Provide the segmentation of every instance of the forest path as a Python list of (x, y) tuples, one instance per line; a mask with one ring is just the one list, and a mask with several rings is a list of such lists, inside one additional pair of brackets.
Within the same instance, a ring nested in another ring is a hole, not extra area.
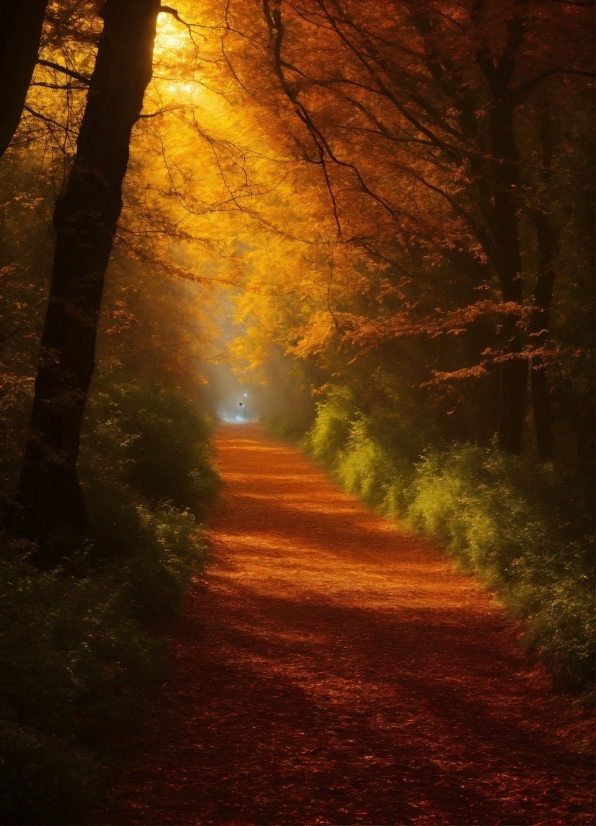
[(586, 740), (589, 729), (585, 715), (563, 694), (553, 692), (546, 674), (516, 646), (516, 632), (474, 580), (457, 574), (446, 560), (419, 539), (406, 536), (343, 493), (293, 449), (267, 439), (257, 425), (222, 426), (215, 439), (217, 463), (226, 485), (210, 532), (214, 558), (174, 639), (173, 666), (145, 735), (145, 756), (127, 770), (114, 791), (116, 822), (123, 824), (548, 824), (594, 823), (591, 798), (592, 766)]

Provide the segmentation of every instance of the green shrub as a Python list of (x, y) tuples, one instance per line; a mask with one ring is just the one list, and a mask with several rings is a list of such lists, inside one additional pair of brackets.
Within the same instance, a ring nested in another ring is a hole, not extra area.
[(56, 735), (44, 735), (38, 730), (13, 723), (0, 717), (0, 818), (0, 822), (6, 824), (26, 824), (30, 823), (59, 824), (80, 822), (80, 815), (100, 799), (103, 789), (101, 766), (97, 756), (87, 749), (73, 747), (71, 743)]
[[(193, 513), (201, 512), (215, 491), (217, 476), (211, 465), (207, 441), (209, 424), (184, 397), (175, 392), (154, 391), (137, 384), (109, 388), (92, 400), (80, 457), (80, 474), (89, 510), (90, 528), (87, 537), (70, 547), (68, 570), (40, 572), (22, 560), (27, 544), (0, 535), (0, 798), (1, 817), (5, 823), (77, 823), (102, 795), (106, 763), (123, 734), (145, 715), (147, 691), (164, 663), (165, 645), (153, 633), (163, 619), (179, 613), (192, 578), (205, 562), (205, 546)], [(180, 479), (173, 471), (180, 463)]]
[(218, 477), (212, 466), (208, 438), (212, 429), (212, 422), (178, 390), (154, 389), (137, 382), (112, 385), (107, 392), (99, 392), (91, 399), (89, 421), (85, 436), (91, 451), (97, 454), (111, 444), (110, 455), (114, 455), (114, 441), (118, 444), (118, 465), (124, 479), (155, 507), (168, 502), (176, 508), (189, 510), (200, 519), (217, 492)]
[(40, 572), (24, 562), (0, 561), (0, 809), (6, 822), (70, 822), (97, 799), (103, 786), (101, 760), (107, 734), (142, 714), (143, 686), (157, 674), (163, 660), (163, 644), (147, 636), (133, 615), (125, 588), (109, 574), (92, 578), (67, 577), (58, 572)]
[(394, 518), (401, 514), (406, 506), (406, 492), (413, 473), (412, 466), (403, 455), (396, 452), (392, 453), (375, 436), (375, 418), (362, 416), (353, 423), (346, 446), (336, 459), (335, 470), (338, 479), (345, 489), (374, 506), (383, 514)]
[[(210, 422), (177, 392), (153, 391), (133, 383), (129, 386), (118, 385), (95, 401), (91, 430), (87, 434), (81, 453), (81, 478), (89, 508), (91, 524), (90, 539), (93, 546), (93, 559), (116, 569), (118, 581), (125, 585), (137, 612), (144, 620), (155, 620), (179, 610), (192, 577), (204, 564), (205, 550), (194, 516), (205, 508), (215, 495), (218, 477), (211, 463), (208, 442)], [(180, 461), (180, 479), (176, 479), (175, 468)], [(175, 485), (172, 495), (168, 496), (169, 484)], [(151, 458), (144, 457), (151, 447)]]
[(262, 421), (266, 434), (272, 437), (291, 444), (297, 444), (305, 437), (305, 427), (281, 415), (272, 415), (264, 418)]
[(523, 457), (509, 457), (496, 448), (465, 444), (439, 449), (430, 429), (425, 434), (436, 446), (424, 449), (420, 432), (406, 410), (379, 408), (367, 416), (355, 406), (355, 393), (345, 388), (333, 388), (326, 401), (318, 405), (317, 418), (303, 445), (313, 458), (326, 466), (345, 489), (361, 498), (389, 518), (402, 518), (407, 526), (421, 530), (449, 550), (464, 570), (475, 573), (497, 594), (511, 614), (526, 621), (526, 645), (541, 652), (561, 682), (580, 688), (591, 682), (594, 676), (594, 555), (593, 500), (589, 486), (559, 468)]
[(348, 387), (334, 387), (328, 393), (327, 400), (318, 404), (316, 418), (313, 426), (305, 438), (305, 446), (309, 453), (315, 460), (330, 466), (346, 444), (350, 435), (351, 427), (356, 411), (355, 398), (353, 392)]
[(333, 387), (329, 392), (326, 401), (318, 405), (315, 423), (302, 443), (310, 456), (330, 469), (345, 489), (360, 497), (390, 518), (396, 518), (405, 512), (408, 504), (407, 491), (414, 474), (414, 462), (419, 458), (423, 448), (421, 437), (412, 437), (399, 414), (389, 412), (383, 408), (377, 408), (373, 414), (366, 415), (355, 406), (355, 391), (348, 388)]
[(477, 574), (494, 589), (511, 613), (526, 620), (528, 646), (540, 651), (562, 681), (579, 687), (594, 678), (594, 545), (590, 495), (577, 481), (548, 464), (507, 456), (495, 448), (461, 445), (439, 454), (428, 453), (417, 469), (409, 512), (411, 523), (445, 546), (469, 569)]
[(92, 487), (87, 481), (85, 488), (91, 522), (88, 553), (83, 554), (79, 567), (84, 571), (88, 569), (101, 572), (111, 571), (115, 579), (124, 587), (138, 617), (152, 622), (176, 613), (180, 609), (192, 578), (204, 565), (206, 547), (193, 515), (187, 511), (180, 511), (168, 504), (152, 509), (135, 491), (118, 480), (100, 476)]

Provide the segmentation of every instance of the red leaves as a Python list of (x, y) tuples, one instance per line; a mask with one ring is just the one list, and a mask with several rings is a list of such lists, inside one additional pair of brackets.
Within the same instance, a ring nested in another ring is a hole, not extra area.
[(591, 823), (591, 758), (576, 742), (592, 723), (562, 696), (552, 694), (541, 669), (530, 670), (524, 654), (515, 646), (515, 631), (504, 630), (501, 615), (470, 579), (454, 573), (445, 562), (414, 539), (402, 537), (333, 486), (294, 451), (263, 439), (258, 428), (243, 426), (241, 441), (232, 427), (220, 435), (220, 467), (228, 492), (211, 534), (215, 562), (178, 633), (173, 672), (147, 730), (145, 753), (121, 784), (119, 810), (110, 823), (280, 824), (411, 823), (423, 826), (440, 823)]

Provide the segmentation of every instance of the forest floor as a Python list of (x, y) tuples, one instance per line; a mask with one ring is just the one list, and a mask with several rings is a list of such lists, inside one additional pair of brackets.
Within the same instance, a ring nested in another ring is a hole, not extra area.
[(173, 663), (141, 739), (140, 758), (122, 772), (114, 786), (110, 822), (122, 824), (319, 824), (593, 824), (592, 721), (571, 696), (554, 689), (544, 668), (529, 659), (517, 643), (519, 632), (475, 580), (457, 573), (447, 559), (417, 537), (405, 535), (342, 492), (293, 449), (266, 438), (258, 425), (222, 426), (215, 439), (217, 463), (226, 486), (211, 525), (212, 562), (194, 591), (187, 614), (172, 633)]

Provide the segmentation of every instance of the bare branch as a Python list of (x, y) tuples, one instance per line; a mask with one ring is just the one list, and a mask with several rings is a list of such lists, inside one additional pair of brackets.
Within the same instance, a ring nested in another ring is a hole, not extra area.
[(555, 68), (544, 71), (539, 75), (529, 80), (521, 86), (516, 95), (516, 103), (524, 102), (537, 84), (549, 77), (560, 75), (575, 75), (589, 78), (593, 81), (596, 76), (594, 72), (580, 70), (568, 69)]
[(68, 126), (59, 123), (51, 118), (47, 117), (33, 109), (27, 105), (22, 108), (26, 111), (33, 116), (41, 120), (47, 124), (54, 126), (64, 131), (72, 134), (76, 134), (75, 130), (71, 130)]
[(48, 83), (39, 81), (40, 82), (32, 82), (29, 86), (36, 87), (41, 87), (64, 91), (83, 91), (87, 89), (86, 85), (82, 86), (78, 86), (73, 84), (65, 83), (67, 84)]
[(54, 62), (43, 59), (38, 59), (38, 65), (44, 66), (55, 70), (75, 79), (87, 86), (90, 84), (90, 78), (75, 71)]

